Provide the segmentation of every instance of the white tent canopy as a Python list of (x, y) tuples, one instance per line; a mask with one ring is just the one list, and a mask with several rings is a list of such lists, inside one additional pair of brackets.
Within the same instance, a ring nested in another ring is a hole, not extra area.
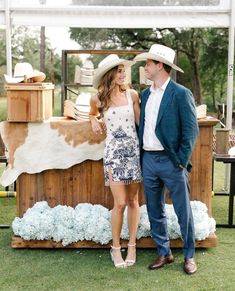
[(231, 14), (230, 0), (200, 1), (206, 3), (210, 3), (202, 6), (195, 6), (199, 1), (195, 0), (187, 1), (180, 1), (195, 4), (190, 6), (170, 6), (163, 3), (168, 1), (162, 1), (162, 6), (157, 5), (151, 6), (143, 4), (150, 1), (139, 0), (135, 2), (142, 4), (141, 6), (108, 6), (107, 2), (113, 3), (117, 1), (91, 1), (94, 2), (102, 2), (106, 4), (102, 5), (86, 5), (85, 3), (90, 1), (81, 1), (85, 5), (71, 5), (68, 0), (66, 6), (61, 6), (67, 1), (45, 1), (49, 4), (40, 5), (41, 0), (22, 1), (6, 0), (0, 2), (0, 25), (6, 25), (5, 8), (9, 9), (11, 25), (58, 26), (83, 27), (97, 27), (102, 28), (106, 27), (113, 28), (150, 28), (197, 27), (229, 27), (230, 23), (230, 12)]
[[(171, 0), (153, 1), (142, 0), (134, 1), (80, 1), (84, 5), (72, 5), (70, 0), (55, 1), (51, 0), (0, 0), (0, 25), (4, 25), (6, 29), (7, 67), (7, 73), (10, 75), (12, 71), (11, 44), (11, 29), (12, 25), (38, 26), (59, 26), (82, 27), (113, 28), (181, 28), (204, 27), (222, 27), (229, 28), (228, 76), (227, 97), (227, 116), (226, 125), (228, 129), (232, 128), (233, 83), (234, 49), (234, 35), (235, 1), (231, 0), (208, 0), (204, 1), (198, 0), (181, 0), (175, 1)], [(125, 5), (119, 5), (114, 3), (118, 3), (125, 2), (129, 2)], [(139, 6), (130, 5), (136, 1)], [(174, 6), (170, 6), (171, 3), (178, 4)], [(183, 6), (185, 2), (188, 6)]]

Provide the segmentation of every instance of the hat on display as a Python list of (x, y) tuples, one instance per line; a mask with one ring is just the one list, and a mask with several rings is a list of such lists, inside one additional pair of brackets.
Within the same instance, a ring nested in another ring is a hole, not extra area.
[(143, 61), (149, 59), (153, 60), (158, 61), (167, 65), (180, 72), (184, 73), (184, 71), (180, 68), (174, 64), (175, 52), (174, 50), (166, 46), (158, 44), (153, 44), (150, 49), (149, 52), (138, 54), (134, 59), (134, 61)]
[(25, 75), (27, 79), (31, 79), (32, 77), (33, 82), (42, 82), (45, 80), (46, 76), (44, 73), (37, 70), (34, 70), (31, 64), (24, 62), (22, 63), (17, 63), (14, 68), (14, 73), (13, 77), (9, 76), (5, 74), (4, 75), (6, 83), (19, 83), (24, 81), (24, 80)]
[(124, 59), (120, 59), (116, 54), (110, 54), (110, 55), (106, 57), (98, 64), (98, 68), (95, 70), (93, 80), (93, 87), (97, 89), (99, 85), (101, 78), (110, 70), (115, 67), (119, 65), (123, 65), (127, 67), (128, 67), (134, 64), (134, 62), (133, 61), (129, 61)]

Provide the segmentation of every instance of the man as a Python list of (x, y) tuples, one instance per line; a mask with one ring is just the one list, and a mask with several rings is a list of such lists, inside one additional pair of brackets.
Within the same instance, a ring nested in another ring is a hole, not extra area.
[(184, 244), (183, 248), (184, 260), (184, 271), (188, 274), (192, 274), (196, 272), (197, 268), (194, 258), (195, 248), (194, 225), (190, 203), (189, 194), (189, 190), (188, 173), (191, 169), (190, 157), (198, 134), (198, 128), (194, 98), (189, 90), (170, 79), (171, 68), (183, 72), (180, 68), (173, 64), (175, 53), (171, 48), (157, 44), (153, 44), (148, 53), (143, 53), (136, 56), (134, 61), (146, 61), (145, 67), (146, 77), (153, 82), (150, 88), (145, 89), (141, 94), (141, 108), (139, 132), (140, 146), (142, 150), (142, 167), (144, 183), (144, 189), (148, 214), (150, 222), (152, 237), (157, 246), (158, 256), (156, 260), (148, 266), (150, 270), (157, 269), (173, 262), (174, 258), (171, 252), (170, 247), (169, 238), (167, 232), (167, 222), (165, 212), (165, 193), (166, 187), (169, 192), (178, 219)]

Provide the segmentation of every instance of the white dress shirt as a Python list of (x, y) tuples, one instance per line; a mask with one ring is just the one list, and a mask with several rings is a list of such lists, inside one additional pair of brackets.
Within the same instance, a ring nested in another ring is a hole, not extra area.
[(143, 146), (144, 150), (149, 151), (157, 151), (164, 150), (163, 146), (162, 145), (157, 137), (155, 133), (156, 124), (158, 116), (158, 114), (161, 102), (164, 92), (170, 80), (170, 76), (163, 85), (159, 88), (154, 88), (154, 83), (150, 88), (150, 92), (151, 92), (146, 105), (145, 110), (145, 121), (143, 139)]

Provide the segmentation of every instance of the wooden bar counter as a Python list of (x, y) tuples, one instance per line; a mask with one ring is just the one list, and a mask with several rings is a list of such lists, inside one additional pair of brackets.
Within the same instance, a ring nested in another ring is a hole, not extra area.
[[(104, 187), (102, 159), (98, 161), (90, 160), (86, 160), (81, 163), (75, 165), (67, 169), (56, 169), (46, 170), (39, 173), (31, 174), (24, 173), (19, 176), (17, 180), (17, 216), (21, 217), (28, 208), (33, 206), (38, 201), (46, 200), (51, 207), (53, 207), (59, 204), (75, 207), (79, 203), (85, 203), (100, 204), (110, 209), (112, 208), (113, 204), (112, 196), (108, 187)], [(212, 216), (212, 208), (211, 204), (212, 190), (212, 150), (213, 126), (217, 124), (218, 120), (210, 117), (199, 120), (199, 126), (200, 130), (199, 137), (193, 152), (192, 159), (193, 169), (190, 175), (191, 196), (190, 200), (199, 200), (207, 205), (209, 215)], [(63, 248), (61, 244), (50, 241), (25, 241), (17, 237), (13, 237), (12, 242), (12, 247), (17, 248)], [(196, 242), (196, 247), (208, 248), (209, 247), (215, 247), (217, 243), (217, 238), (215, 234), (211, 234), (206, 240)], [(101, 245), (88, 241), (82, 241), (66, 246), (71, 248), (107, 247), (108, 245)], [(151, 238), (144, 238), (137, 241), (137, 247), (155, 247)], [(172, 247), (182, 247), (182, 240), (171, 240)], [(139, 195), (140, 205), (144, 204), (143, 186)], [(122, 241), (122, 245), (126, 246), (126, 241)], [(170, 203), (169, 196), (166, 203)]]

